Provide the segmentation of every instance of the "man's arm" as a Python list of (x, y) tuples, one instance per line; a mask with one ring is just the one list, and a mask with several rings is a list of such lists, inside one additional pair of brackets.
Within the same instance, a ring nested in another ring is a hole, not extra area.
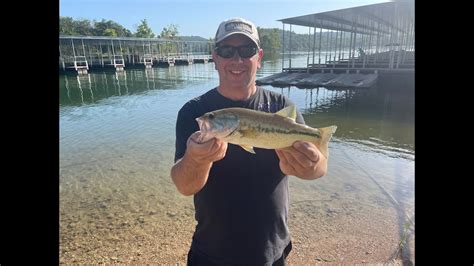
[(195, 194), (202, 189), (206, 183), (213, 163), (224, 158), (227, 148), (227, 143), (214, 138), (204, 143), (198, 143), (197, 140), (200, 136), (201, 132), (197, 131), (188, 138), (186, 146), (187, 146), (184, 156), (175, 163), (171, 170), (171, 176), (174, 183), (180, 193), (187, 196)]

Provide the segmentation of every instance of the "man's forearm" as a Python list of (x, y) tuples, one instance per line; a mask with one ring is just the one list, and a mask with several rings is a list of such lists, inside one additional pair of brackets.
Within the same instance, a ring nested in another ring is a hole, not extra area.
[(177, 188), (180, 193), (187, 196), (192, 195), (198, 192), (205, 184), (207, 180), (212, 163), (199, 163), (190, 158), (185, 154), (180, 160), (175, 163), (171, 170), (171, 177)]

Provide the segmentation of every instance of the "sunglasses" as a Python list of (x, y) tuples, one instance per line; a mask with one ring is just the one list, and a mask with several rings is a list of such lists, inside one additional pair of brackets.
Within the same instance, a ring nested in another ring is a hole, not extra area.
[(237, 51), (240, 57), (243, 58), (249, 58), (253, 56), (257, 53), (258, 49), (256, 46), (252, 45), (236, 46), (238, 47), (225, 45), (223, 46), (219, 46), (215, 48), (216, 53), (221, 57), (226, 58), (226, 59), (234, 57), (236, 51)]

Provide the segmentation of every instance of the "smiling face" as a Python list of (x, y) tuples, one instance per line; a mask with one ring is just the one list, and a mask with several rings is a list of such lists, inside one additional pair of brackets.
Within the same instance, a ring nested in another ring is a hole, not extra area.
[[(219, 82), (220, 80), (219, 89), (226, 97), (232, 95), (237, 97), (230, 97), (233, 98), (243, 98), (237, 95), (251, 93), (249, 96), (255, 91), (255, 86), (256, 72), (261, 66), (261, 62), (263, 55), (263, 50), (259, 49), (255, 55), (249, 58), (241, 58), (237, 51), (232, 58), (224, 58), (220, 56), (213, 50), (213, 59), (215, 63), (215, 67), (219, 74)], [(221, 46), (233, 46), (235, 47), (254, 44), (247, 36), (236, 34), (227, 38), (218, 44)]]

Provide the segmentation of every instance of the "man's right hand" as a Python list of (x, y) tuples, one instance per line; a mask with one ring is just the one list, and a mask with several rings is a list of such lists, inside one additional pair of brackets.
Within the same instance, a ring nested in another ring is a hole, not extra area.
[(198, 142), (201, 136), (201, 132), (197, 131), (190, 136), (187, 141), (187, 148), (184, 156), (175, 163), (171, 170), (171, 177), (177, 188), (180, 193), (187, 196), (195, 194), (203, 188), (207, 181), (213, 162), (220, 160), (225, 157), (228, 144), (226, 142), (213, 138), (203, 143)]
[(196, 131), (189, 137), (187, 142), (186, 157), (199, 164), (210, 163), (223, 159), (225, 156), (228, 144), (221, 140), (214, 138), (211, 139), (206, 142), (202, 143), (199, 142), (202, 133), (200, 131)]

